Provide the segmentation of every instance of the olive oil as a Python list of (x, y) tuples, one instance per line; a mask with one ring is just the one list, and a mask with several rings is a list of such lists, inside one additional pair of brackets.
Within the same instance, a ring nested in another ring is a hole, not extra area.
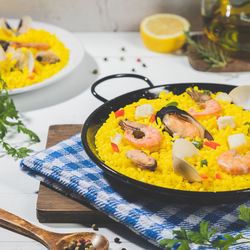
[(202, 3), (202, 14), (204, 26), (204, 31), (209, 39), (210, 39), (227, 50), (233, 56), (248, 58), (250, 59), (250, 0), (204, 0)]

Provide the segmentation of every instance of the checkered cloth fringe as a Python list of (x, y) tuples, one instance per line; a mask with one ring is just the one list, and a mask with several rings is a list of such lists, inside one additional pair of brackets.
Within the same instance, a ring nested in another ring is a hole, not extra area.
[[(21, 169), (41, 181), (53, 188), (70, 196), (87, 201), (96, 208), (104, 213), (114, 220), (123, 224), (156, 246), (158, 241), (167, 238), (173, 238), (172, 231), (182, 228), (193, 230), (198, 230), (200, 222), (203, 220), (209, 221), (212, 227), (218, 231), (224, 233), (230, 233), (234, 235), (245, 227), (245, 223), (238, 219), (238, 207), (243, 204), (239, 202), (235, 203), (232, 199), (232, 204), (225, 204), (213, 206), (202, 206), (198, 204), (189, 205), (177, 203), (173, 204), (169, 199), (161, 199), (154, 197), (143, 196), (134, 191), (132, 195), (121, 192), (115, 186), (110, 184), (109, 180), (104, 176), (103, 171), (92, 162), (85, 152), (80, 139), (80, 133), (68, 139), (63, 141), (52, 147), (25, 158), (21, 161)], [(244, 235), (250, 238), (250, 232), (245, 229)], [(249, 208), (250, 204), (250, 200), (244, 202)], [(250, 249), (249, 244), (245, 249)], [(191, 249), (199, 248), (199, 245)]]

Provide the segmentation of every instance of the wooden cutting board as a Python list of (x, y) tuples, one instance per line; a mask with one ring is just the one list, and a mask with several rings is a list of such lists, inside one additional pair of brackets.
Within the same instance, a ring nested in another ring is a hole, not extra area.
[[(111, 220), (105, 215), (93, 208), (85, 202), (79, 202), (68, 197), (40, 183), (38, 195), (37, 206), (37, 217), (40, 223), (84, 223), (88, 224), (103, 223), (111, 222)], [(47, 142), (46, 148), (50, 147), (56, 144), (61, 141), (66, 139), (80, 132), (83, 125), (69, 125), (53, 125), (49, 127)]]

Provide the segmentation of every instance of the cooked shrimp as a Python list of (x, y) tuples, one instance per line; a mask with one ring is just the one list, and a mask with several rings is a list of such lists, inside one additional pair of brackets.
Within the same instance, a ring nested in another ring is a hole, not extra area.
[(156, 128), (152, 127), (152, 126), (126, 120), (121, 120), (120, 119), (119, 124), (121, 127), (125, 132), (125, 139), (137, 147), (142, 148), (140, 147), (146, 148), (150, 148), (159, 145), (161, 141), (161, 133)]
[(221, 107), (220, 103), (213, 99), (209, 95), (205, 93), (201, 93), (192, 89), (191, 90), (193, 91), (187, 91), (187, 92), (195, 102), (197, 102), (201, 108), (204, 108), (204, 110), (200, 112), (196, 112), (193, 108), (189, 109), (189, 113), (193, 116), (199, 116), (210, 115), (218, 112), (219, 110), (220, 112)]
[(217, 159), (217, 164), (225, 171), (231, 174), (236, 175), (246, 174), (250, 172), (250, 153), (249, 153), (243, 157), (234, 149), (230, 150), (229, 150), (221, 154)]
[(34, 48), (40, 50), (48, 50), (50, 47), (51, 46), (47, 43), (33, 43), (17, 42), (10, 42), (10, 46), (14, 47), (15, 48), (23, 48), (21, 47), (30, 48)]

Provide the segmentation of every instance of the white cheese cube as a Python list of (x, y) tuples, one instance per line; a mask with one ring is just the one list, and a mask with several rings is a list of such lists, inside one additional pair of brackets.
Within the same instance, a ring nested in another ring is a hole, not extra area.
[(115, 145), (119, 145), (123, 137), (122, 135), (116, 132), (115, 136), (111, 137), (111, 142), (117, 144)]
[(233, 116), (221, 116), (223, 117), (219, 117), (217, 120), (218, 127), (219, 129), (220, 130), (228, 126), (232, 127), (230, 128), (235, 128), (236, 126), (236, 124), (235, 124)]
[(226, 93), (223, 92), (219, 94), (214, 98), (217, 100), (221, 100), (222, 101), (231, 103), (232, 101), (232, 97), (230, 96)]
[(230, 149), (236, 148), (242, 146), (247, 145), (247, 141), (244, 134), (243, 133), (231, 135), (228, 137), (228, 141)]
[(153, 113), (154, 115), (154, 107), (152, 105), (148, 104), (144, 104), (136, 107), (135, 116), (136, 119), (142, 117), (148, 117), (152, 115)]

